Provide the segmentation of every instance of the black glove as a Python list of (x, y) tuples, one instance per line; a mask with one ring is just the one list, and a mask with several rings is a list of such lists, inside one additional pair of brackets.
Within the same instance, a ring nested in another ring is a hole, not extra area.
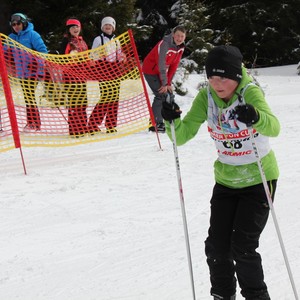
[(240, 105), (235, 108), (236, 119), (246, 124), (248, 128), (250, 126), (251, 126), (256, 123), (257, 123), (259, 119), (259, 115), (255, 108), (250, 104), (242, 104), (244, 105)]
[(163, 101), (162, 106), (161, 114), (162, 114), (163, 119), (168, 121), (171, 122), (176, 119), (179, 118), (182, 112), (179, 107), (175, 102), (171, 102)]

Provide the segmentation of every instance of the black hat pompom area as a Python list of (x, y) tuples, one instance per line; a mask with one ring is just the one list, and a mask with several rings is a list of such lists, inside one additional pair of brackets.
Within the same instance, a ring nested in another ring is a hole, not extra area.
[(205, 65), (206, 73), (208, 78), (212, 76), (218, 76), (227, 78), (240, 82), (242, 77), (242, 61), (243, 57), (240, 51), (237, 47), (229, 45), (223, 45), (221, 46), (217, 46), (212, 49), (208, 54)]

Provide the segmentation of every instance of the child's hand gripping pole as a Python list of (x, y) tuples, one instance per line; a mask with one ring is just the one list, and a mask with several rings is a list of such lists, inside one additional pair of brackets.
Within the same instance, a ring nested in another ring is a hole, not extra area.
[(165, 100), (163, 101), (161, 114), (164, 119), (165, 120), (170, 122), (171, 124), (175, 119), (179, 118), (182, 112), (179, 107), (175, 101), (175, 97), (173, 93), (167, 93), (166, 96)]

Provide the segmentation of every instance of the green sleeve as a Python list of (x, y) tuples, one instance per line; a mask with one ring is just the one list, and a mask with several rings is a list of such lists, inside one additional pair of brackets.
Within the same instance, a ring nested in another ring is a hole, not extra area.
[(265, 97), (261, 89), (257, 86), (250, 86), (245, 92), (244, 96), (245, 102), (253, 105), (259, 114), (259, 121), (252, 127), (255, 129), (261, 134), (266, 136), (273, 137), (277, 137), (280, 132), (280, 124), (278, 120), (272, 112), (268, 104), (265, 99)]
[[(194, 137), (197, 133), (200, 127), (207, 119), (208, 104), (207, 95), (207, 91), (205, 88), (200, 90), (198, 94), (194, 100), (190, 109), (186, 114), (183, 119), (178, 118), (174, 120), (175, 129), (176, 135), (176, 141), (178, 146), (183, 145)], [(170, 123), (166, 121), (166, 131), (171, 140)]]

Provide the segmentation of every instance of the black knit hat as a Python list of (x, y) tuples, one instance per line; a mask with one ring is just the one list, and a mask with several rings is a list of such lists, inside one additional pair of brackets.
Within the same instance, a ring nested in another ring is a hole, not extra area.
[(206, 73), (208, 78), (212, 76), (218, 76), (227, 78), (240, 82), (242, 77), (242, 61), (243, 57), (240, 51), (237, 47), (228, 45), (223, 45), (221, 46), (217, 46), (212, 49), (208, 54), (205, 65)]

